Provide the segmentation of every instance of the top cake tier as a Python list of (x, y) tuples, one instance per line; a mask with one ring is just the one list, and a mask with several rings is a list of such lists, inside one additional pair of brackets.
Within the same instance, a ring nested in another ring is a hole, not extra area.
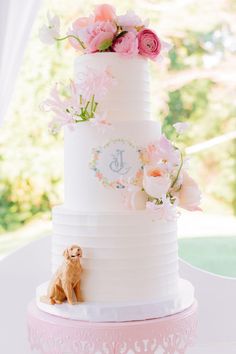
[(148, 63), (146, 59), (139, 55), (133, 58), (128, 58), (112, 52), (108, 52), (106, 53), (100, 53), (83, 55), (78, 57), (75, 61), (75, 81), (78, 81), (79, 76), (91, 68), (97, 70), (103, 70), (107, 68), (111, 73), (115, 80), (115, 84), (108, 93), (102, 103), (103, 108), (106, 113), (107, 118), (110, 122), (129, 121), (137, 121), (150, 120), (150, 103), (149, 80), (149, 76)]

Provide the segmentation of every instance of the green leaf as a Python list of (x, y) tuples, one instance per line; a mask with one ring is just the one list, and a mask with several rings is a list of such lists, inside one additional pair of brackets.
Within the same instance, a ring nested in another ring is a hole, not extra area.
[(112, 44), (112, 39), (108, 39), (104, 41), (99, 45), (99, 48), (98, 46), (99, 51), (104, 51), (109, 48)]
[(117, 39), (123, 36), (127, 33), (129, 32), (127, 31), (123, 31), (119, 33), (116, 37), (116, 39)]

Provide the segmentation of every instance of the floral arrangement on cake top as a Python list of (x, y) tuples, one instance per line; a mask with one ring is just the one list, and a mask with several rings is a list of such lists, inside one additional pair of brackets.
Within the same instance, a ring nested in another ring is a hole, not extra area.
[[(190, 176), (187, 171), (188, 167), (188, 158), (184, 157), (182, 151), (174, 145), (163, 135), (160, 138), (160, 139), (148, 145), (142, 152), (143, 171), (138, 173), (135, 180), (128, 182), (124, 191), (123, 196), (125, 207), (132, 210), (138, 210), (147, 209), (155, 213), (158, 218), (170, 220), (176, 218), (179, 213), (177, 207), (180, 207), (190, 211), (201, 211), (200, 207), (201, 193), (196, 182)], [(184, 132), (187, 127), (187, 123), (176, 123), (174, 126), (178, 135)]]
[(110, 52), (115, 52), (128, 57), (132, 57), (138, 55), (148, 58), (155, 61), (162, 59), (162, 53), (167, 52), (171, 47), (169, 44), (159, 38), (155, 31), (148, 28), (148, 21), (142, 21), (141, 18), (132, 11), (128, 11), (125, 15), (118, 16), (114, 7), (108, 4), (97, 5), (93, 14), (88, 17), (82, 17), (75, 20), (65, 36), (60, 36), (60, 19), (56, 16), (52, 17), (48, 13), (48, 24), (43, 26), (40, 30), (39, 34), (42, 41), (47, 44), (52, 44), (56, 41), (60, 41), (68, 39), (72, 47), (83, 53)]
[(66, 97), (62, 98), (60, 93), (59, 84), (56, 84), (51, 91), (51, 96), (42, 103), (42, 108), (45, 112), (50, 111), (54, 113), (54, 115), (49, 125), (50, 132), (54, 134), (58, 133), (63, 126), (67, 126), (72, 129), (74, 128), (75, 124), (80, 123), (89, 122), (93, 125), (104, 129), (112, 124), (106, 119), (106, 113), (100, 106), (101, 103), (111, 87), (117, 82), (110, 73), (108, 68), (97, 71), (91, 68), (87, 68), (86, 72), (79, 74), (76, 84), (72, 79), (70, 82), (69, 86), (64, 88), (64, 92), (66, 92)]

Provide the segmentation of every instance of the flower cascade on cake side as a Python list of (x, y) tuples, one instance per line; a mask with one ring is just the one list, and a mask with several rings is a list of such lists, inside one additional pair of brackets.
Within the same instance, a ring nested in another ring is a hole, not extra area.
[[(176, 218), (179, 214), (177, 206), (190, 211), (201, 211), (200, 205), (201, 195), (198, 185), (187, 172), (188, 159), (184, 156), (182, 151), (168, 140), (163, 134), (160, 139), (148, 145), (142, 152), (143, 167), (143, 171), (137, 175), (137, 179), (126, 183), (126, 188), (123, 194), (124, 203), (127, 209), (138, 210), (146, 209), (154, 213), (158, 219), (172, 220)], [(176, 123), (174, 126), (178, 135), (184, 132), (187, 127), (187, 123)]]
[(106, 95), (109, 89), (115, 84), (115, 80), (109, 71), (109, 67), (101, 71), (97, 71), (90, 68), (83, 74), (81, 73), (76, 84), (72, 79), (68, 87), (64, 87), (66, 94), (64, 98), (60, 94), (59, 86), (57, 83), (51, 91), (51, 96), (43, 102), (42, 108), (46, 111), (52, 111), (54, 114), (53, 118), (49, 125), (49, 128), (52, 133), (58, 133), (61, 128), (66, 125), (73, 129), (76, 123), (90, 122), (92, 125), (104, 128), (108, 127), (110, 124), (106, 117), (106, 113), (100, 106), (100, 104)]
[(108, 4), (97, 5), (92, 16), (86, 17), (82, 17), (75, 20), (65, 36), (60, 36), (60, 19), (56, 16), (53, 17), (48, 14), (48, 24), (43, 26), (40, 30), (39, 34), (42, 41), (47, 44), (52, 44), (55, 42), (68, 39), (71, 45), (78, 51), (83, 53), (110, 52), (115, 52), (127, 57), (132, 57), (139, 55), (155, 61), (162, 59), (162, 53), (167, 52), (171, 47), (168, 43), (160, 39), (158, 35), (152, 30), (148, 28), (148, 20), (144, 21), (136, 14), (130, 10), (124, 15), (118, 16), (114, 7)]

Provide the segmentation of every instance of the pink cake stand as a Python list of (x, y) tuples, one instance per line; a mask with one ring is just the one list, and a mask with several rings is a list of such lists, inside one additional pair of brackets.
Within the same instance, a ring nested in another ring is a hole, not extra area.
[(29, 339), (32, 350), (34, 349), (43, 354), (144, 354), (158, 353), (165, 354), (183, 354), (187, 353), (187, 349), (192, 345), (196, 334), (197, 322), (197, 303), (195, 303), (188, 309), (180, 313), (162, 318), (142, 321), (111, 323), (99, 323), (85, 322), (65, 319), (50, 315), (39, 310), (33, 301), (28, 308), (28, 321)]

